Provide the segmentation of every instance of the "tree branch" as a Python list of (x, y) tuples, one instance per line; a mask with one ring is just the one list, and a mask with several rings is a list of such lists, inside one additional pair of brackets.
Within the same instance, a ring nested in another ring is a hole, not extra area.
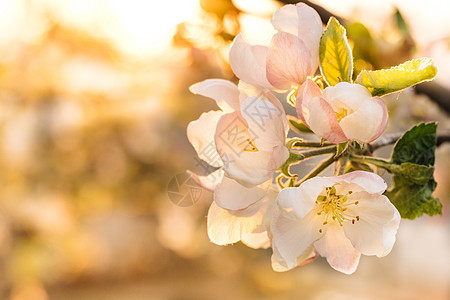
[[(393, 144), (404, 134), (402, 133), (397, 133), (395, 134), (389, 134), (382, 136), (377, 140), (374, 142), (370, 144), (368, 144), (369, 150), (372, 153), (379, 148), (380, 148), (387, 145)], [(435, 145), (439, 146), (444, 143), (446, 142), (450, 142), (450, 133), (446, 133), (442, 134), (438, 134), (437, 137), (437, 144)]]

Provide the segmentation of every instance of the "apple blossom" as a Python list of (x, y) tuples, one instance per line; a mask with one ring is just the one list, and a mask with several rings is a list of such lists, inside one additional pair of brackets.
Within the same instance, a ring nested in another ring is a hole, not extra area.
[(387, 186), (383, 179), (375, 174), (363, 171), (355, 171), (340, 176), (332, 177), (315, 177), (305, 182), (298, 187), (294, 187), (283, 189), (278, 196), (278, 207), (274, 212), (271, 228), (273, 238), (274, 258), (279, 264), (287, 269), (295, 267), (305, 259), (311, 258), (312, 246), (322, 256), (327, 258), (328, 263), (336, 270), (349, 274), (356, 270), (361, 254), (381, 257), (387, 255), (391, 250), (395, 242), (395, 237), (400, 221), (400, 214), (386, 196), (382, 195)]
[(245, 41), (240, 34), (236, 37), (230, 50), (230, 64), (234, 73), (242, 80), (248, 83), (269, 89), (288, 89), (292, 86), (299, 86), (306, 80), (307, 76), (314, 75), (318, 65), (318, 56), (319, 42), (323, 31), (321, 19), (315, 10), (303, 3), (295, 5), (287, 5), (279, 9), (274, 13), (272, 21), (274, 28), (278, 31), (272, 38), (270, 45), (252, 45)]
[(368, 89), (361, 85), (345, 82), (341, 82), (333, 86), (329, 86), (322, 92), (318, 85), (308, 78), (299, 89), (296, 101), (296, 107), (298, 115), (303, 122), (315, 133), (333, 143), (339, 143), (354, 140), (364, 143), (370, 143), (379, 137), (386, 128), (388, 119), (387, 109), (383, 101), (378, 97), (372, 97)]
[[(200, 157), (211, 165), (218, 168), (217, 172), (224, 172), (227, 176), (248, 187), (256, 186), (272, 178), (273, 172), (285, 162), (289, 155), (285, 143), (288, 127), (285, 112), (279, 101), (272, 94), (263, 93), (258, 89), (252, 89), (247, 85), (243, 85), (242, 90), (230, 82), (218, 79), (213, 79), (194, 84), (190, 89), (194, 93), (213, 98), (222, 110), (205, 113), (197, 120), (190, 123), (187, 129), (188, 138)], [(202, 177), (197, 177), (198, 181), (213, 190), (219, 181), (212, 184), (210, 178)], [(211, 161), (211, 154), (219, 158)], [(203, 151), (207, 146), (212, 149), (208, 151)], [(224, 176), (218, 173), (211, 176)], [(246, 93), (253, 95), (249, 97)]]
[[(268, 248), (271, 244), (269, 236), (270, 218), (276, 205), (277, 190), (272, 185), (271, 180), (260, 185), (254, 188), (246, 188), (230, 179), (225, 177), (223, 181), (217, 188), (215, 192), (215, 202), (212, 203), (208, 213), (208, 236), (213, 243), (220, 245), (226, 245), (241, 241), (248, 246), (254, 248)], [(246, 201), (251, 204), (248, 207), (237, 210), (230, 210), (222, 208), (217, 204), (225, 202), (237, 203)]]

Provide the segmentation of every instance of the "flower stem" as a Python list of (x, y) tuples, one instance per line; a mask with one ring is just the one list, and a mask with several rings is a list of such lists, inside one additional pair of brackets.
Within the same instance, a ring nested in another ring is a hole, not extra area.
[(342, 175), (346, 172), (345, 171), (347, 164), (348, 160), (348, 156), (346, 155), (339, 159), (338, 164), (338, 175)]
[(305, 158), (303, 159), (307, 158), (320, 155), (331, 153), (335, 153), (336, 151), (336, 145), (332, 145), (332, 146), (323, 147), (318, 149), (311, 150), (304, 152), (299, 153)]
[(373, 157), (357, 155), (351, 155), (350, 158), (353, 161), (360, 163), (368, 163), (376, 166), (379, 167), (387, 169), (392, 165), (391, 163), (383, 159)]
[(323, 161), (322, 162), (322, 163), (315, 168), (308, 174), (300, 180), (300, 182), (295, 186), (298, 186), (307, 180), (312, 178), (318, 175), (328, 167), (334, 162), (336, 161), (335, 155), (331, 155), (329, 158)]

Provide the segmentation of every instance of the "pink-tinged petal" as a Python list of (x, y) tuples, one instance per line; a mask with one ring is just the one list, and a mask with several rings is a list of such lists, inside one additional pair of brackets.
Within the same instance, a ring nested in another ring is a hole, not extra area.
[(359, 221), (354, 222), (344, 222), (344, 232), (355, 248), (365, 255), (374, 255), (382, 257), (388, 254), (391, 250), (396, 240), (395, 236), (397, 232), (401, 218), (399, 213), (386, 196), (370, 194), (365, 192), (353, 193), (349, 200), (353, 201), (357, 199), (359, 201), (358, 205), (353, 206), (349, 206), (348, 213), (359, 217)]
[(352, 183), (357, 185), (361, 188), (355, 191), (365, 191), (371, 194), (379, 194), (383, 193), (386, 189), (387, 185), (384, 179), (378, 175), (374, 173), (363, 171), (354, 171), (337, 177), (339, 181), (344, 181), (348, 183)]
[(268, 193), (264, 199), (255, 203), (247, 208), (241, 210), (233, 211), (223, 209), (213, 202), (209, 210), (208, 217), (208, 234), (212, 242), (219, 245), (224, 245), (234, 243), (240, 240), (251, 248), (266, 248), (270, 246), (270, 240), (268, 234), (268, 215), (271, 215), (276, 202), (270, 197)]
[(320, 17), (316, 11), (312, 8), (302, 3), (295, 5), (286, 5), (276, 11), (273, 16), (272, 23), (276, 30), (292, 34), (300, 38), (314, 55), (316, 60), (318, 53), (320, 38), (323, 32), (323, 26)]
[(285, 161), (289, 158), (289, 151), (283, 143), (280, 143), (280, 144), (273, 147), (272, 151), (272, 155), (267, 165), (267, 170), (275, 172), (278, 168), (282, 166)]
[(358, 109), (365, 99), (370, 98), (372, 96), (369, 90), (365, 87), (361, 85), (357, 84), (353, 84), (346, 82), (340, 82), (334, 86), (330, 86), (324, 89), (323, 93), (323, 97), (330, 103), (335, 111), (336, 111), (340, 108), (352, 109), (350, 110), (355, 111)]
[(241, 92), (241, 103), (245, 101), (248, 98), (256, 96), (259, 99), (268, 101), (274, 105), (283, 116), (284, 117), (280, 118), (283, 124), (284, 129), (286, 137), (289, 129), (289, 125), (286, 116), (285, 118), (285, 113), (284, 108), (280, 101), (271, 92), (266, 89), (246, 83), (243, 81), (239, 81), (238, 87)]
[(387, 125), (387, 109), (383, 101), (378, 98), (367, 98), (361, 101), (362, 103), (358, 109), (354, 112), (341, 120), (340, 125), (346, 136), (350, 139), (359, 141), (365, 143), (369, 143), (378, 138), (385, 129)]
[[(283, 260), (278, 251), (274, 246), (273, 249), (273, 254), (271, 257), (272, 267), (274, 271), (279, 272), (283, 272), (288, 271), (292, 268), (287, 268), (286, 266), (286, 262)], [(305, 253), (305, 254), (297, 259), (297, 266), (295, 267), (301, 267), (311, 263), (318, 257), (318, 255), (314, 248), (314, 247), (311, 246)]]
[(287, 133), (283, 121), (286, 120), (286, 115), (283, 108), (279, 108), (269, 101), (260, 99), (255, 96), (254, 97), (250, 97), (243, 101), (241, 105), (241, 113), (243, 117), (248, 125), (248, 129), (254, 137), (252, 140), (253, 144), (260, 150), (272, 151), (273, 147), (281, 143), (284, 143)]
[(238, 78), (248, 83), (270, 89), (274, 89), (268, 81), (266, 77), (266, 60), (268, 52), (268, 47), (260, 45), (251, 45), (245, 41), (241, 34), (238, 34), (235, 39), (231, 47), (229, 57), (231, 68)]
[(208, 79), (190, 86), (189, 90), (193, 93), (208, 97), (216, 101), (217, 104), (225, 113), (232, 112), (239, 109), (239, 96), (240, 92), (236, 85), (229, 81), (221, 79)]
[(296, 218), (304, 218), (311, 210), (314, 206), (316, 200), (325, 187), (329, 187), (334, 185), (337, 182), (336, 177), (316, 177), (302, 183), (299, 187), (289, 187), (280, 191), (277, 200), (279, 208), (286, 217), (295, 219)]
[(211, 192), (215, 192), (214, 191), (216, 187), (222, 180), (224, 175), (224, 171), (220, 168), (209, 174), (205, 176), (201, 176), (194, 173), (188, 170), (187, 172), (191, 177), (194, 181), (202, 187)]
[[(267, 101), (258, 99), (254, 97), (245, 100), (242, 106), (248, 122), (237, 112), (224, 115), (218, 122), (215, 138), (216, 147), (218, 152), (224, 163), (224, 170), (227, 175), (242, 184), (248, 187), (260, 184), (273, 177), (273, 173), (288, 157), (288, 153), (284, 148), (285, 133), (283, 124), (281, 120), (285, 114), (278, 116), (271, 111), (272, 115), (262, 109), (269, 108), (277, 113), (280, 113), (273, 104)], [(255, 101), (247, 106), (247, 101)], [(255, 113), (258, 108), (258, 114)]]
[(202, 114), (198, 120), (190, 122), (187, 128), (187, 136), (189, 141), (192, 145), (198, 154), (199, 158), (203, 160), (212, 166), (217, 167), (223, 166), (222, 160), (220, 158), (215, 145), (214, 138), (216, 130), (217, 125), (220, 119), (224, 114), (222, 111), (211, 111)]
[(230, 210), (239, 210), (244, 209), (248, 207), (254, 203), (261, 200), (266, 196), (267, 192), (267, 188), (265, 187), (258, 186), (250, 188), (247, 188), (237, 182), (236, 181), (225, 176), (220, 184), (217, 185), (214, 192), (214, 200), (217, 205), (222, 208)]
[(300, 85), (305, 81), (307, 76), (312, 74), (315, 71), (313, 62), (310, 51), (306, 46), (304, 42), (297, 37), (289, 33), (279, 32), (273, 36), (269, 51), (267, 57), (267, 64), (266, 73), (268, 81), (275, 87), (279, 89), (288, 89), (295, 85)]
[(314, 98), (322, 96), (322, 92), (319, 87), (315, 82), (308, 78), (300, 87), (297, 95), (296, 102), (296, 107), (297, 113), (300, 119), (308, 126), (310, 115), (309, 108), (309, 104)]
[(327, 231), (324, 237), (315, 242), (314, 246), (320, 256), (325, 257), (330, 265), (332, 267), (336, 270), (348, 274), (353, 274), (359, 263), (361, 253), (353, 247), (349, 239), (345, 235), (343, 229), (337, 223), (333, 222), (328, 225)]
[(319, 229), (321, 224), (321, 219), (316, 216), (314, 212), (311, 212), (301, 219), (292, 219), (284, 216), (279, 209), (276, 209), (274, 213), (271, 225), (272, 239), (272, 247), (277, 250), (279, 257), (278, 262), (286, 268), (290, 269), (298, 265), (298, 259), (307, 256), (313, 243), (320, 238), (323, 233), (319, 233)]
[(345, 135), (338, 122), (336, 115), (334, 111), (330, 105), (324, 98), (320, 97), (316, 97), (309, 102), (309, 119), (308, 124), (310, 129), (319, 136), (324, 138), (333, 143), (340, 143), (352, 140)]

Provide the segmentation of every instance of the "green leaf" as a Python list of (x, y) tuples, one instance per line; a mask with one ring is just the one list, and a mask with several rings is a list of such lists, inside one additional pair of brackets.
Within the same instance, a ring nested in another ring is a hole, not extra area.
[(385, 193), (397, 208), (403, 218), (414, 219), (424, 214), (433, 215), (441, 214), (442, 205), (437, 198), (433, 198), (432, 194), (436, 186), (433, 176), (435, 158), (436, 134), (437, 124), (433, 122), (431, 123), (422, 123), (413, 127), (402, 136), (397, 142), (394, 147), (391, 162), (392, 163), (391, 170), (395, 175), (393, 179), (394, 183), (393, 187)]
[(288, 120), (289, 126), (293, 131), (298, 133), (301, 134), (309, 133), (313, 133), (301, 120), (289, 115), (287, 116)]
[(343, 81), (350, 82), (352, 78), (353, 66), (353, 61), (351, 49), (348, 43), (346, 35), (346, 31), (344, 27), (340, 25), (338, 21), (333, 17), (331, 17), (328, 22), (327, 26), (320, 40), (319, 51), (319, 57), (320, 69), (323, 76), (327, 83), (331, 86)]
[(280, 170), (284, 176), (291, 177), (296, 176), (298, 175), (292, 175), (289, 170), (290, 169), (290, 165), (299, 161), (303, 159), (304, 157), (303, 155), (291, 152), (289, 152), (289, 157), (283, 164), (280, 168)]
[(391, 159), (392, 162), (398, 164), (404, 162), (408, 162), (430, 166), (434, 165), (435, 155), (434, 153), (436, 144), (436, 133), (437, 125), (434, 121), (430, 123), (422, 123), (413, 127), (408, 131), (396, 142)]
[(432, 194), (436, 186), (436, 182), (432, 179), (425, 185), (418, 185), (410, 182), (399, 176), (394, 176), (394, 187), (384, 194), (391, 200), (398, 210), (403, 218), (414, 219), (423, 215), (424, 213), (431, 216), (436, 215), (441, 215), (442, 204), (440, 203), (438, 199), (433, 197)]
[(434, 171), (434, 167), (421, 165), (406, 162), (399, 165), (393, 164), (389, 166), (389, 170), (396, 175), (403, 176), (405, 180), (420, 185), (426, 185), (432, 176)]
[(341, 156), (346, 149), (347, 151), (348, 146), (348, 142), (343, 142), (345, 143), (339, 143), (337, 146), (335, 158), (337, 158)]
[(399, 91), (413, 85), (426, 81), (432, 80), (437, 75), (437, 67), (433, 65), (433, 60), (429, 58), (421, 58), (419, 59), (414, 59), (389, 69), (385, 69), (374, 71), (363, 70), (356, 78), (356, 83), (363, 85), (369, 89), (373, 96), (379, 96)]

